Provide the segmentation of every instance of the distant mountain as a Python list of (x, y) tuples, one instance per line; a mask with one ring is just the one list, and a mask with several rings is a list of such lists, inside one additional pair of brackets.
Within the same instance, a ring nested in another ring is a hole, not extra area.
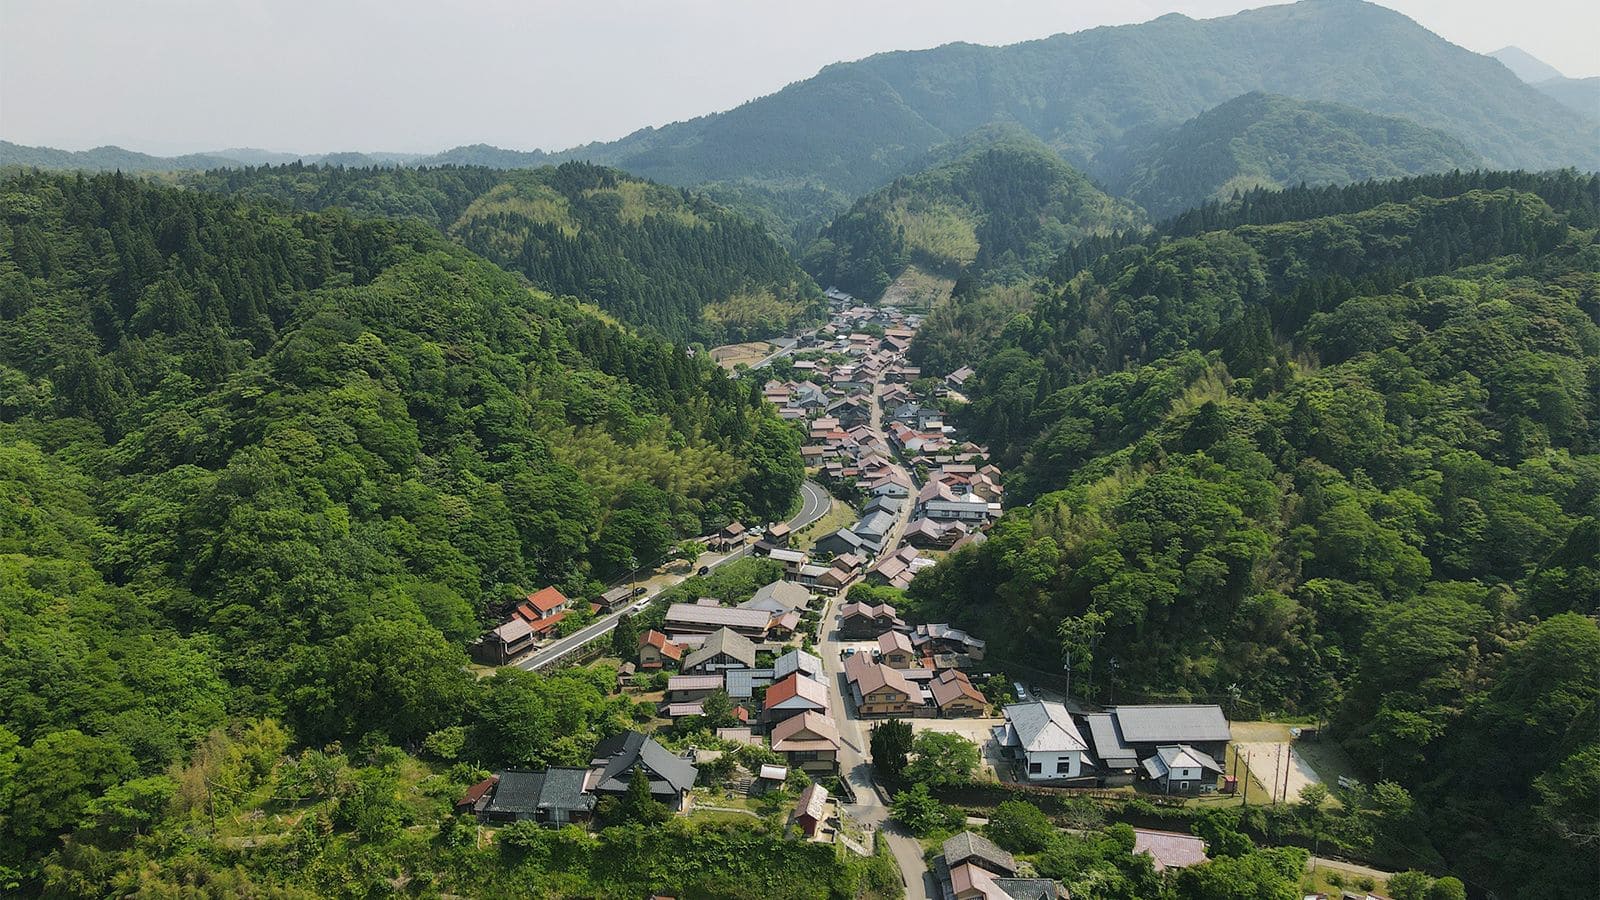
[(359, 216), (419, 219), (474, 251), (550, 292), (587, 299), (615, 317), (650, 329), (681, 344), (695, 339), (711, 344), (785, 333), (798, 323), (821, 317), (821, 291), (765, 229), (695, 192), (645, 181), (616, 170), (580, 163), (513, 171), (461, 166), (430, 167), (334, 168), (296, 164), (215, 171), (184, 176), (183, 185), (310, 213), (337, 207)]
[(1508, 46), (1487, 55), (1501, 62), (1523, 81), (1532, 84), (1556, 78), (1564, 77), (1563, 73), (1524, 50), (1515, 46)]
[(0, 140), (0, 166), (19, 166), (44, 170), (69, 170), (143, 172), (175, 172), (291, 163), (296, 161), (358, 167), (404, 165), (418, 158), (418, 154), (345, 152), (326, 154), (297, 154), (248, 148), (239, 148), (166, 157), (156, 156), (109, 145), (85, 151), (68, 151), (45, 147), (26, 146)]
[(1016, 126), (986, 128), (928, 154), (923, 171), (897, 180), (860, 200), (828, 226), (806, 252), (805, 265), (819, 283), (836, 285), (865, 297), (877, 297), (908, 264), (952, 278), (964, 272), (992, 281), (1008, 281), (1042, 272), (1065, 246), (1083, 237), (1136, 228), (1145, 222), (1141, 211), (1104, 193), (1045, 144)]
[(1600, 120), (1600, 77), (1576, 78), (1557, 77), (1533, 84), (1535, 88), (1565, 105), (1596, 120)]
[(617, 141), (565, 150), (555, 158), (586, 158), (671, 184), (756, 183), (776, 193), (819, 188), (856, 197), (891, 181), (933, 148), (989, 123), (1009, 121), (1034, 134), (1093, 177), (1105, 178), (1126, 163), (1113, 152), (1134, 137), (1157, 134), (1251, 90), (1345, 104), (1376, 114), (1401, 117), (1457, 136), (1490, 165), (1540, 169), (1569, 165), (1600, 168), (1600, 128), (1514, 76), (1503, 64), (1450, 43), (1396, 12), (1356, 0), (1305, 0), (1202, 21), (1171, 14), (1144, 24), (1096, 29), (1003, 47), (952, 44), (929, 50), (888, 53), (826, 67), (818, 75), (726, 112), (637, 132)]
[(1309, 101), (1252, 92), (1199, 115), (1147, 145), (1125, 175), (1112, 183), (1115, 190), (1143, 206), (1156, 219), (1167, 217), (1209, 199), (1225, 199), (1237, 190), (1307, 184), (1337, 184), (1478, 167), (1482, 158), (1454, 136), (1398, 118), (1377, 115), (1339, 104)]
[(0, 166), (21, 166), (49, 170), (80, 169), (94, 171), (120, 170), (127, 172), (140, 172), (196, 170), (241, 165), (239, 160), (213, 154), (201, 153), (170, 157), (158, 157), (114, 146), (105, 146), (83, 151), (66, 151), (52, 148), (23, 146), (7, 141), (0, 141)]
[(461, 146), (442, 152), (418, 158), (413, 162), (420, 166), (454, 165), (471, 166), (482, 166), (502, 169), (531, 168), (549, 164), (553, 161), (552, 155), (540, 150), (528, 151), (508, 150), (485, 144)]

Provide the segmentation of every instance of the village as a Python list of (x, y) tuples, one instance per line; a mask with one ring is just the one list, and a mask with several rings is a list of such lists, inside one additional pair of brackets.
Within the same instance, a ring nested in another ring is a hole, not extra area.
[[(890, 720), (974, 746), (979, 765), (963, 777), (1042, 790), (1129, 791), (1167, 803), (1228, 801), (1268, 779), (1239, 755), (1229, 719), (1216, 704), (1139, 704), (1087, 709), (1045, 688), (1033, 688), (985, 667), (986, 640), (947, 622), (909, 622), (871, 588), (904, 589), (941, 557), (986, 539), (986, 529), (1003, 511), (1001, 476), (982, 446), (962, 439), (941, 412), (973, 372), (965, 367), (940, 380), (924, 379), (905, 356), (921, 318), (892, 307), (865, 307), (837, 294), (829, 323), (790, 340), (747, 372), (782, 415), (804, 429), (809, 488), (828, 492), (791, 521), (755, 525), (733, 522), (704, 540), (705, 553), (649, 588), (619, 584), (586, 606), (597, 622), (568, 640), (579, 651), (545, 656), (545, 665), (595, 656), (603, 644), (617, 654), (617, 690), (647, 709), (639, 728), (597, 743), (588, 766), (502, 771), (471, 789), (457, 807), (487, 825), (529, 820), (552, 826), (586, 822), (611, 803), (645, 793), (671, 814), (695, 817), (783, 815), (798, 839), (836, 843), (848, 853), (872, 854), (875, 834), (887, 844), (913, 898), (1054, 898), (1065, 894), (971, 829), (931, 846), (891, 819), (891, 798), (872, 770), (872, 726)], [(533, 593), (477, 645), (480, 661), (528, 666), (576, 603), (552, 587)], [(1138, 828), (1135, 851), (1150, 854), (1158, 870), (1204, 862), (1205, 844), (1193, 834)], [(742, 576), (724, 596), (687, 596), (682, 584), (723, 573)], [(1282, 765), (1283, 798), (1288, 800), (1291, 765)], [(741, 579), (747, 571), (772, 577), (758, 585)], [(1276, 800), (1280, 776), (1276, 762), (1270, 778)]]

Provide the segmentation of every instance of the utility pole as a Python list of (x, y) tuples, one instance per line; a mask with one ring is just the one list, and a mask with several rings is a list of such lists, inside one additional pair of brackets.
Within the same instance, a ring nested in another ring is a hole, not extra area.
[(1066, 699), (1070, 702), (1070, 693), (1072, 673), (1071, 660), (1071, 651), (1063, 651), (1066, 661), (1063, 667), (1066, 673), (1066, 688), (1065, 686)]
[(1250, 780), (1249, 752), (1247, 751), (1245, 755), (1244, 774), (1242, 781), (1243, 798), (1241, 803), (1248, 806), (1248, 787)]

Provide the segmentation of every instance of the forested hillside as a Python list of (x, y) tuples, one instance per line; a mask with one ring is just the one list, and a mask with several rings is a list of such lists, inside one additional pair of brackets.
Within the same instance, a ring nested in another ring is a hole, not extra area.
[(1480, 157), (1451, 135), (1398, 118), (1376, 115), (1338, 104), (1300, 100), (1251, 92), (1206, 112), (1131, 153), (1133, 161), (1112, 188), (1140, 205), (1155, 219), (1165, 218), (1208, 200), (1227, 199), (1236, 192), (1260, 187), (1278, 188), (1300, 184), (1340, 184), (1478, 167)]
[(889, 53), (827, 67), (815, 76), (731, 110), (639, 131), (615, 142), (573, 148), (550, 156), (476, 147), (443, 155), (437, 160), (523, 167), (555, 159), (587, 159), (678, 186), (717, 183), (730, 192), (753, 184), (748, 198), (787, 218), (796, 193), (860, 196), (904, 174), (930, 150), (986, 125), (1009, 121), (1031, 132), (1092, 177), (1109, 182), (1126, 168), (1127, 137), (1159, 133), (1252, 90), (1348, 105), (1370, 113), (1403, 118), (1456, 137), (1491, 165), (1536, 168), (1600, 166), (1600, 125), (1522, 82), (1499, 62), (1449, 43), (1397, 12), (1354, 0), (1306, 0), (1201, 21), (1174, 14), (1138, 25), (1100, 28), (1002, 47), (954, 44), (927, 50)]
[(340, 153), (299, 155), (246, 148), (237, 148), (167, 157), (157, 156), (110, 145), (84, 151), (66, 151), (48, 147), (27, 146), (0, 140), (0, 168), (15, 166), (52, 170), (117, 171), (130, 172), (165, 172), (194, 171), (225, 167), (303, 162), (350, 166), (403, 165), (416, 158), (414, 154), (380, 153)]
[[(413, 745), (437, 730), (473, 725), (479, 761), (577, 761), (603, 723), (625, 715), (582, 679), (510, 678), (493, 688), (528, 711), (562, 697), (562, 725), (540, 728), (539, 744), (516, 745), (475, 718), (480, 687), (466, 675), (463, 644), (509, 601), (550, 582), (581, 598), (595, 583), (733, 518), (764, 520), (786, 514), (802, 478), (797, 434), (711, 364), (536, 290), (414, 222), (276, 211), (194, 191), (159, 188), (120, 176), (27, 176), (0, 185), (0, 608), (0, 884), (47, 877), (62, 892), (122, 893), (183, 878), (165, 865), (187, 818), (299, 789), (325, 800), (340, 834), (297, 849), (293, 873), (272, 853), (232, 876), (228, 855), (194, 859), (202, 878), (289, 880), (323, 896), (350, 869), (354, 845), (391, 868), (401, 855), (372, 843), (438, 802), (417, 785), (418, 768), (384, 744)], [(346, 775), (292, 789), (277, 764), (286, 747), (367, 741)], [(177, 816), (160, 843), (135, 841)], [(353, 777), (369, 794), (346, 797)]]
[(715, 204), (702, 194), (657, 185), (597, 166), (571, 162), (561, 166), (515, 172), (452, 166), (419, 169), (318, 167), (298, 165), (213, 171), (184, 179), (187, 185), (312, 211), (338, 207), (363, 215), (415, 217), (445, 232), (475, 252), (552, 292), (590, 300), (612, 315), (681, 343), (696, 340), (714, 344), (782, 333), (798, 322), (819, 315), (820, 291), (763, 228)]
[[(1435, 849), (1472, 884), (1510, 896), (1579, 897), (1598, 874), (1580, 839), (1593, 828), (1594, 787), (1573, 780), (1600, 755), (1600, 633), (1591, 617), (1600, 609), (1600, 256), (1595, 230), (1600, 178), (1566, 175), (1480, 175), (1252, 196), (1262, 218), (1296, 207), (1344, 208), (1338, 214), (1230, 227), (1116, 249), (1043, 290), (990, 336), (960, 422), (989, 443), (1006, 472), (1012, 509), (982, 547), (960, 553), (912, 585), (916, 614), (975, 625), (1005, 620), (1018, 626), (986, 633), (995, 651), (1047, 671), (1061, 665), (1063, 649), (1090, 695), (1214, 699), (1246, 714), (1273, 711), (1327, 716), (1370, 778), (1395, 780), (1414, 796), (1426, 840), (1387, 853), (1398, 864), (1425, 865)], [(1514, 183), (1517, 188), (1424, 191), (1473, 179)]]
[(951, 278), (964, 273), (983, 281), (1007, 282), (1041, 272), (1069, 244), (1087, 235), (1132, 230), (1144, 222), (1140, 211), (1103, 193), (1041, 142), (1018, 129), (984, 129), (932, 154), (925, 168), (857, 201), (850, 210), (829, 224), (805, 252), (805, 266), (820, 283), (836, 285), (861, 297), (876, 298), (908, 263)]

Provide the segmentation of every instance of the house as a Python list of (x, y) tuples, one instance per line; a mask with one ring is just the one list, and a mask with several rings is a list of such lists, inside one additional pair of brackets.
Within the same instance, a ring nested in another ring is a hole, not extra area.
[(670, 634), (709, 634), (721, 629), (730, 629), (748, 638), (757, 639), (764, 637), (771, 618), (769, 613), (761, 610), (733, 608), (684, 603), (673, 603), (669, 607), (664, 620), (664, 630)]
[(993, 504), (978, 496), (969, 493), (951, 498), (931, 499), (919, 505), (919, 510), (924, 517), (937, 520), (949, 520), (973, 522), (984, 522), (992, 516), (999, 515), (998, 504)]
[(842, 605), (839, 610), (840, 619), (839, 634), (840, 638), (858, 640), (873, 639), (886, 631), (906, 628), (904, 621), (897, 617), (894, 607), (888, 604), (871, 605), (861, 602), (852, 601)]
[(806, 553), (798, 550), (777, 548), (767, 552), (767, 557), (783, 564), (786, 578), (798, 574), (801, 567), (809, 562), (809, 558)]
[(652, 629), (641, 636), (638, 656), (640, 669), (658, 669), (677, 666), (683, 656), (684, 650), (683, 646), (671, 640), (662, 632)]
[(725, 689), (724, 676), (720, 674), (674, 675), (668, 679), (665, 698), (669, 703), (690, 702), (702, 699), (715, 691)]
[(813, 782), (804, 789), (798, 798), (792, 820), (808, 838), (815, 837), (819, 829), (826, 820), (829, 801), (829, 797), (825, 787)]
[(902, 589), (907, 588), (918, 572), (935, 564), (934, 560), (922, 558), (914, 547), (902, 547), (893, 554), (887, 556), (869, 571), (868, 580), (874, 583), (891, 585)]
[(774, 670), (769, 668), (758, 669), (729, 669), (722, 672), (726, 690), (733, 701), (748, 701), (752, 699), (756, 688), (763, 688), (775, 681)]
[(836, 722), (826, 714), (813, 711), (807, 711), (785, 719), (773, 726), (770, 735), (773, 751), (784, 754), (790, 765), (809, 773), (834, 774), (838, 767), (838, 755), (842, 744)]
[(1207, 785), (1215, 786), (1217, 777), (1224, 770), (1211, 756), (1185, 744), (1159, 746), (1155, 754), (1142, 761), (1144, 775), (1152, 780), (1166, 793), (1198, 793)]
[(823, 677), (822, 661), (819, 657), (800, 649), (793, 649), (778, 657), (773, 664), (773, 675), (780, 679), (797, 672), (811, 678), (819, 680)]
[(913, 715), (923, 706), (922, 692), (908, 680), (903, 672), (878, 663), (868, 661), (858, 653), (850, 662), (859, 657), (864, 661), (853, 666), (847, 663), (846, 672), (856, 710), (860, 716), (888, 715)]
[(499, 775), (492, 775), (487, 778), (471, 786), (455, 804), (455, 813), (460, 814), (475, 813), (479, 801), (488, 802), (484, 799), (497, 784)]
[(572, 602), (554, 587), (547, 587), (529, 595), (526, 599), (524, 606), (529, 606), (538, 611), (538, 618), (548, 618), (552, 616), (569, 610)]
[(969, 863), (949, 869), (950, 889), (948, 895), (953, 900), (1058, 900), (1066, 895), (1059, 884), (1051, 879), (1032, 877), (1026, 878), (997, 876), (980, 867)]
[(1089, 774), (1087, 757), (1089, 749), (1071, 716), (1062, 704), (1054, 702), (1032, 702), (1007, 705), (1004, 710), (1006, 723), (994, 729), (995, 738), (1004, 753), (1016, 762), (1028, 782), (1043, 782), (1076, 779)]
[(863, 552), (866, 542), (850, 528), (842, 528), (818, 539), (814, 547), (814, 551), (819, 554), (825, 554), (835, 556)]
[(738, 605), (740, 609), (761, 609), (775, 615), (805, 609), (812, 600), (812, 594), (803, 587), (792, 582), (779, 580), (759, 588), (751, 598)]
[(950, 549), (963, 536), (969, 533), (969, 529), (963, 522), (942, 522), (924, 517), (920, 517), (909, 523), (903, 537), (906, 543), (914, 547), (929, 549)]
[(590, 783), (598, 794), (619, 796), (626, 793), (634, 770), (642, 770), (648, 778), (651, 796), (675, 811), (683, 810), (698, 773), (696, 768), (688, 761), (672, 754), (651, 738), (638, 732), (626, 731), (602, 740), (596, 747), (592, 755)]
[(768, 527), (758, 545), (769, 549), (783, 547), (787, 547), (792, 537), (792, 530), (789, 524), (785, 522), (777, 522)]
[(1144, 853), (1152, 858), (1154, 867), (1157, 872), (1173, 869), (1184, 868), (1206, 862), (1208, 858), (1206, 853), (1204, 840), (1192, 834), (1135, 828), (1134, 854)]
[(947, 375), (945, 379), (946, 384), (951, 388), (960, 391), (968, 381), (977, 373), (969, 366), (962, 366), (962, 367)]
[(527, 623), (536, 636), (542, 636), (554, 630), (557, 625), (567, 614), (572, 602), (554, 587), (546, 587), (530, 595), (514, 609), (513, 615)]
[(972, 683), (965, 673), (956, 669), (946, 669), (939, 672), (931, 681), (929, 687), (935, 706), (942, 716), (951, 717), (976, 716), (983, 715), (987, 710), (987, 699)]
[(630, 586), (624, 585), (606, 591), (601, 594), (600, 601), (601, 605), (612, 611), (620, 608), (633, 598), (634, 592)]
[(701, 646), (684, 657), (681, 670), (687, 674), (708, 674), (727, 669), (754, 668), (757, 654), (755, 644), (741, 634), (725, 626), (712, 633)]
[(791, 611), (774, 616), (769, 626), (768, 638), (778, 640), (787, 640), (793, 637), (800, 627), (801, 617), (798, 612)]
[(942, 847), (945, 864), (952, 869), (960, 865), (973, 864), (993, 874), (1003, 876), (1013, 876), (1018, 872), (1017, 862), (1012, 854), (1004, 850), (982, 835), (968, 831), (963, 831), (946, 840)]
[(946, 623), (931, 623), (918, 625), (910, 632), (909, 636), (913, 646), (921, 656), (941, 654), (964, 654), (973, 660), (982, 660), (986, 650), (986, 642)]
[[(863, 518), (881, 512), (892, 516), (898, 516), (904, 504), (904, 499), (883, 495), (875, 495), (866, 505), (863, 509)], [(861, 529), (856, 529), (859, 535)]]
[[(1155, 704), (1112, 706), (1101, 713), (1083, 716), (1102, 782), (1113, 784), (1125, 784), (1137, 777), (1159, 778), (1155, 775), (1167, 762), (1146, 766), (1163, 748), (1184, 746), (1200, 756), (1214, 761), (1224, 757), (1231, 738), (1231, 728), (1220, 707), (1212, 704)], [(1198, 791), (1201, 785), (1197, 781), (1191, 788)], [(1198, 781), (1208, 781), (1203, 774)]]
[(733, 521), (723, 528), (706, 543), (713, 549), (731, 549), (742, 545), (748, 536), (747, 530), (743, 524), (737, 521)]
[(551, 767), (542, 771), (506, 770), (470, 790), (458, 808), (476, 793), (478, 798), (472, 802), (471, 811), (483, 822), (505, 824), (522, 821), (530, 821), (557, 826), (588, 819), (592, 815), (596, 797), (587, 789), (591, 772), (585, 768)]
[(840, 566), (837, 559), (832, 566), (815, 578), (814, 585), (819, 591), (836, 595), (848, 585), (855, 577), (854, 572), (848, 568)]
[(1018, 866), (1014, 857), (982, 836), (971, 832), (962, 832), (947, 840), (937, 861), (946, 896), (955, 900), (1058, 900), (1067, 896), (1058, 883), (1050, 879), (1031, 877), (1018, 877)]
[(743, 726), (718, 728), (715, 733), (717, 738), (721, 740), (757, 746), (763, 746), (762, 738), (753, 734), (751, 728)]
[(768, 687), (763, 702), (763, 719), (769, 723), (776, 723), (808, 711), (828, 715), (828, 690), (822, 683), (795, 671)]
[(884, 475), (871, 482), (867, 487), (867, 491), (873, 495), (903, 499), (910, 495), (910, 486), (906, 483), (906, 479), (896, 472)]
[(881, 663), (896, 669), (907, 669), (915, 665), (917, 657), (906, 634), (899, 631), (889, 630), (878, 636), (878, 658)]
[(531, 625), (521, 617), (514, 617), (492, 630), (473, 645), (473, 655), (481, 662), (491, 665), (504, 665), (512, 659), (532, 648), (535, 641), (535, 633)]
[(885, 540), (896, 524), (896, 515), (880, 510), (866, 515), (854, 526), (850, 529), (862, 542), (875, 550), (882, 547)]

